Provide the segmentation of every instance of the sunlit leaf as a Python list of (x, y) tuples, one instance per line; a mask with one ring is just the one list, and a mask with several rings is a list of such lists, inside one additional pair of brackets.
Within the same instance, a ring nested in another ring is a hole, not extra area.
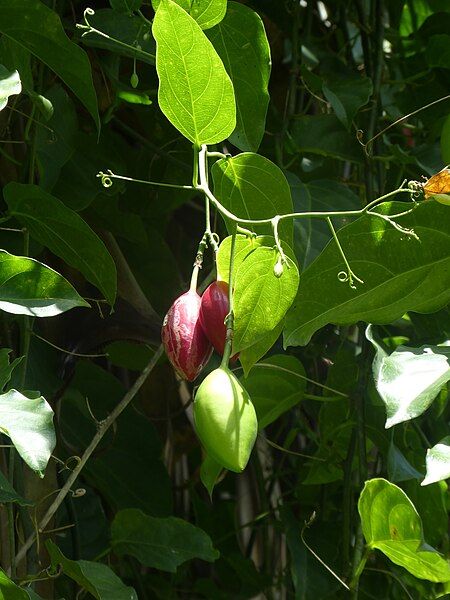
[(443, 346), (423, 346), (419, 348), (411, 348), (400, 346), (389, 356), (386, 352), (374, 338), (373, 331), (369, 326), (366, 335), (376, 348), (376, 354), (373, 366), (373, 373), (376, 387), (385, 405), (387, 414), (386, 428), (417, 417), (427, 409), (436, 397), (443, 385), (450, 380), (450, 348)]
[(53, 411), (43, 396), (28, 397), (13, 389), (0, 395), (0, 430), (11, 438), (12, 442), (20, 455), (29, 467), (40, 474), (44, 472), (51, 454), (56, 444), (56, 439), (53, 421)]
[(447, 436), (430, 449), (427, 450), (426, 459), (426, 476), (421, 485), (423, 486), (431, 484), (445, 479), (450, 478), (450, 436)]
[(153, 34), (157, 43), (156, 65), (159, 78), (159, 86), (158, 99), (161, 110), (169, 120), (184, 136), (197, 145), (217, 143), (227, 138), (235, 128), (236, 120), (236, 111), (233, 86), (221, 60), (210, 42), (194, 19), (172, 0), (162, 0), (153, 23)]
[(436, 582), (443, 582), (450, 581), (450, 567), (447, 561), (433, 548), (425, 543), (423, 536), (422, 521), (414, 506), (405, 493), (400, 488), (384, 479), (379, 478), (367, 481), (359, 499), (358, 508), (361, 519), (363, 532), (368, 547), (372, 549), (379, 549), (393, 562), (405, 568), (416, 577)]
[[(244, 219), (270, 219), (276, 216), (292, 212), (292, 201), (290, 188), (285, 176), (279, 167), (268, 159), (257, 154), (246, 152), (233, 157), (222, 159), (216, 162), (212, 168), (214, 187), (214, 192), (219, 201), (230, 211), (237, 216)], [(292, 245), (292, 237), (293, 227), (291, 218), (280, 222), (279, 227), (280, 237)], [(244, 224), (246, 228), (260, 234), (266, 234), (273, 235), (273, 226), (269, 224), (255, 226)]]
[(0, 111), (6, 107), (8, 100), (11, 95), (16, 95), (21, 93), (22, 87), (20, 77), (18, 71), (9, 72), (4, 66), (0, 64)]
[[(183, 8), (198, 24), (203, 30), (213, 27), (224, 18), (227, 8), (227, 0), (175, 0), (177, 4)], [(152, 4), (155, 11), (160, 6), (161, 0), (152, 0)]]

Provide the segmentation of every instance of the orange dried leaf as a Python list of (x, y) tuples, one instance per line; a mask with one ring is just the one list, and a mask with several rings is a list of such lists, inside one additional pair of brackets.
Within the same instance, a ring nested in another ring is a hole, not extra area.
[(423, 187), (425, 196), (425, 198), (429, 198), (437, 194), (450, 194), (450, 169), (446, 167), (439, 172), (431, 177)]

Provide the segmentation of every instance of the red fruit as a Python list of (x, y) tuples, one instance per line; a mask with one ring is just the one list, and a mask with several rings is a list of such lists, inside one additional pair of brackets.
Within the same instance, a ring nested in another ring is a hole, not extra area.
[(193, 381), (199, 374), (211, 356), (212, 347), (200, 324), (199, 317), (201, 298), (195, 291), (190, 290), (175, 300), (164, 318), (161, 334), (166, 353), (171, 363), (179, 375), (189, 381)]
[(226, 341), (226, 331), (225, 318), (229, 311), (228, 289), (229, 289), (228, 283), (224, 281), (215, 281), (206, 289), (201, 298), (200, 316), (199, 320), (204, 331), (207, 337), (219, 354), (223, 355)]

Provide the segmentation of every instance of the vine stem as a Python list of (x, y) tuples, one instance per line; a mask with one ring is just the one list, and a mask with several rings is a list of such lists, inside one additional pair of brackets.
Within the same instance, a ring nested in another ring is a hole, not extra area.
[[(45, 514), (38, 525), (37, 531), (42, 532), (48, 524), (70, 491), (74, 483), (79, 476), (86, 463), (102, 439), (104, 435), (134, 398), (156, 365), (163, 352), (163, 347), (161, 343), (151, 360), (122, 399), (105, 419), (99, 423), (97, 432), (84, 452), (77, 465), (69, 476), (66, 482)], [(24, 558), (27, 552), (37, 538), (35, 531), (27, 539), (18, 552), (15, 558), (15, 564), (18, 565)]]
[(221, 368), (227, 368), (231, 353), (234, 330), (233, 296), (234, 262), (237, 227), (235, 227), (232, 236), (230, 254), (228, 291), (229, 311), (225, 319), (226, 327), (226, 339), (224, 351), (221, 363)]
[(143, 180), (138, 179), (114, 174), (110, 169), (105, 174), (101, 170), (96, 176), (101, 179), (102, 186), (106, 188), (111, 187), (113, 179), (128, 181), (153, 186), (170, 188), (192, 190), (196, 187), (189, 185), (183, 185), (173, 184)]

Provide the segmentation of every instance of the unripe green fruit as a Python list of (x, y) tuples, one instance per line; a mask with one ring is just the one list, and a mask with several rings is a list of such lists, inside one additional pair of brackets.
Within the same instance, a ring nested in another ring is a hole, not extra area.
[(194, 404), (194, 418), (197, 434), (208, 454), (222, 466), (234, 472), (242, 472), (246, 466), (256, 439), (258, 426), (255, 410), (248, 394), (234, 375), (227, 369), (221, 367), (211, 372), (200, 385), (196, 394)]

